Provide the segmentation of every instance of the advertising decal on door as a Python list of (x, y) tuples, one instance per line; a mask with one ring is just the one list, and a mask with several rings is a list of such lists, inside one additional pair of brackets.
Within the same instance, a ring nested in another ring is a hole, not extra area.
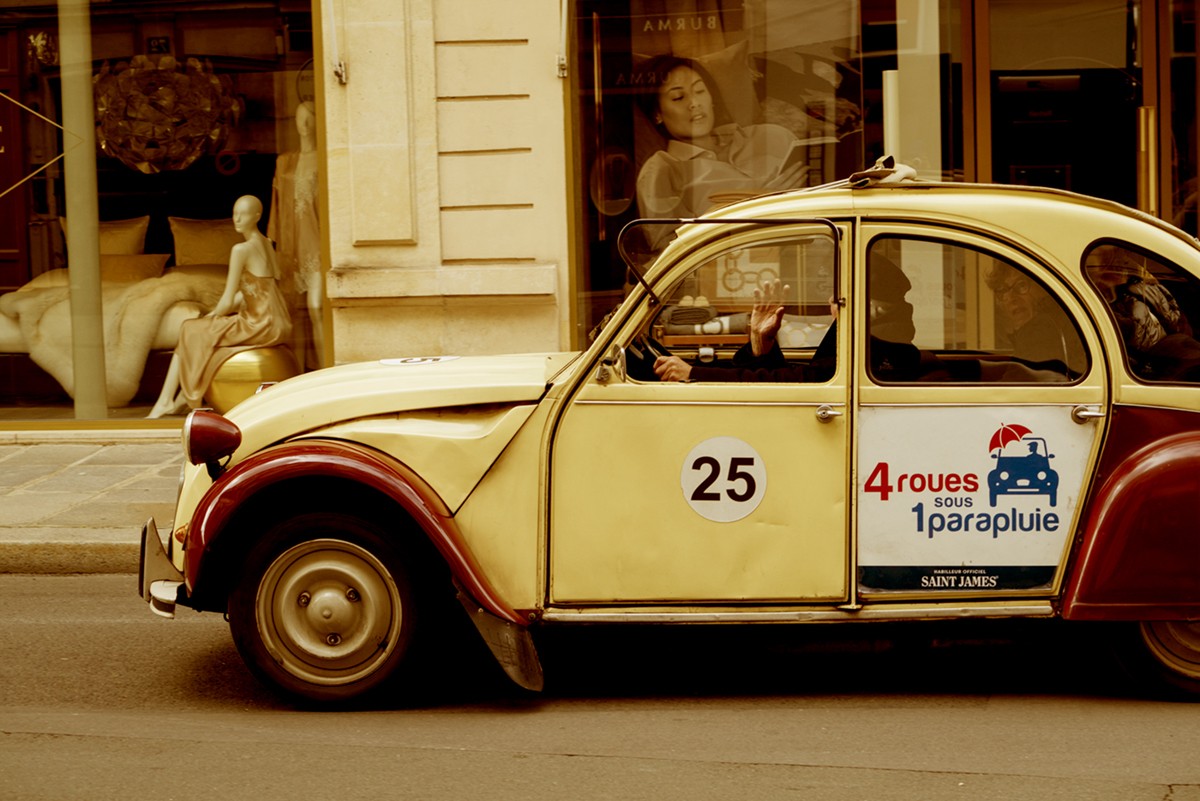
[(1073, 423), (1069, 409), (1059, 406), (1004, 407), (899, 408), (863, 407), (860, 414), (857, 500), (860, 586), (865, 590), (946, 591), (1030, 589), (1048, 586), (1053, 580), (1079, 502), (1094, 428)]

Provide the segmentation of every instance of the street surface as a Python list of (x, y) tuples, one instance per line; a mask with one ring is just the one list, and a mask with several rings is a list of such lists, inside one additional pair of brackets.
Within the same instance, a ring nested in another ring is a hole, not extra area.
[(575, 630), (546, 644), (547, 692), (537, 696), (512, 689), (485, 663), (465, 667), (454, 686), (432, 689), (423, 703), (317, 713), (283, 703), (255, 682), (240, 662), (222, 617), (183, 610), (174, 622), (154, 617), (136, 595), (134, 575), (0, 576), (0, 799), (239, 799), (554, 799), (648, 799), (819, 799), (823, 801), (1066, 799), (1200, 801), (1200, 705), (1147, 701), (1132, 694), (1088, 642), (1054, 627), (971, 629), (987, 635), (952, 642), (901, 629), (900, 640), (853, 642), (811, 629), (688, 632)]

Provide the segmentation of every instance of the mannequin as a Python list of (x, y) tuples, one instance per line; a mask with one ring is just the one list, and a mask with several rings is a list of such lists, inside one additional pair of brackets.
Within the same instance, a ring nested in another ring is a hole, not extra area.
[(213, 376), (224, 361), (239, 350), (290, 342), (292, 327), (287, 304), (278, 285), (279, 271), (271, 241), (258, 230), (263, 206), (258, 198), (246, 194), (235, 201), (232, 224), (245, 239), (231, 248), (226, 284), (222, 295), (214, 309), (202, 317), (182, 322), (178, 344), (172, 357), (160, 395), (148, 417), (156, 418), (199, 406)]
[(301, 150), (282, 154), (278, 157), (272, 189), (271, 215), (266, 234), (277, 243), (279, 260), (283, 274), (292, 278), (296, 293), (306, 297), (314, 353), (318, 367), (324, 366), (323, 279), (321, 268), (319, 225), (317, 213), (317, 167), (315, 110), (311, 101), (302, 101), (296, 108), (295, 119)]

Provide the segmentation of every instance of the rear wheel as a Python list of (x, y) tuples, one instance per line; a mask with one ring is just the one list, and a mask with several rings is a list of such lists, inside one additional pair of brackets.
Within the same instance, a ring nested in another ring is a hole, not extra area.
[(351, 515), (320, 512), (301, 514), (278, 525), (249, 555), (246, 568), (229, 599), (229, 617), (232, 635), (245, 661), (260, 678), (288, 693), (317, 701), (343, 701), (359, 697), (381, 686), (403, 664), (417, 624), (415, 595), (400, 555), (375, 522)]
[(1196, 701), (1200, 700), (1200, 621), (1141, 621), (1128, 632), (1130, 643), (1121, 651), (1122, 661), (1138, 680), (1145, 682), (1153, 689), (1161, 694)]

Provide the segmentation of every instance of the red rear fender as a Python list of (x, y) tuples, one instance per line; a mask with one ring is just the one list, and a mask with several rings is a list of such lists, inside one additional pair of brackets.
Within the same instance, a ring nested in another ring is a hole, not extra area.
[(1200, 414), (1175, 410), (1116, 407), (1097, 474), (1095, 488), (1083, 515), (1084, 527), (1077, 558), (1064, 595), (1064, 617), (1078, 619), (1200, 619)]

